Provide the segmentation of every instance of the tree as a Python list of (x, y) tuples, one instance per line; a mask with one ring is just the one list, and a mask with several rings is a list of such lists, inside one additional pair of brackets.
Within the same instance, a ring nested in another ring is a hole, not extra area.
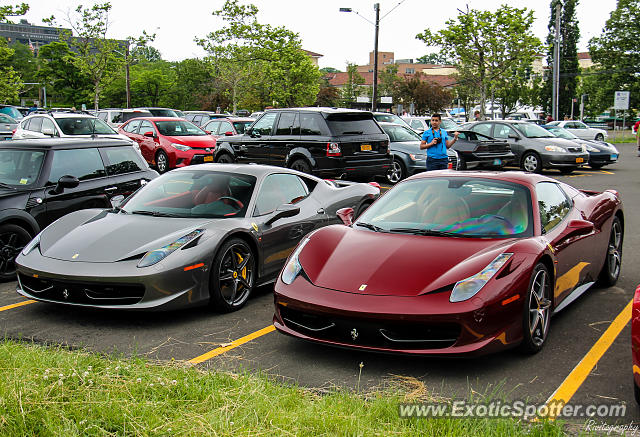
[(424, 55), (416, 59), (417, 62), (423, 64), (451, 65), (454, 62), (451, 56), (449, 56), (446, 52), (442, 51), (437, 53), (432, 53)]
[(315, 106), (328, 107), (336, 107), (340, 105), (340, 91), (337, 87), (330, 85), (328, 80), (324, 77), (321, 82), (318, 94), (315, 102)]
[(378, 96), (391, 96), (394, 102), (398, 101), (399, 93), (399, 86), (402, 81), (401, 77), (398, 74), (398, 65), (390, 65), (384, 70), (379, 73), (379, 77)]
[(337, 69), (332, 67), (325, 67), (318, 70), (322, 73), (336, 73), (341, 72)]
[[(262, 105), (286, 106), (311, 104), (317, 96), (321, 74), (311, 60), (302, 50), (299, 35), (283, 27), (276, 27), (258, 22), (257, 17), (258, 8), (254, 5), (240, 5), (237, 0), (226, 0), (221, 9), (214, 11), (213, 15), (219, 17), (225, 22), (225, 26), (195, 41), (208, 52), (210, 61), (219, 80), (227, 84), (231, 96), (234, 112), (236, 108), (240, 99), (257, 101)], [(240, 94), (252, 94), (249, 98)]]
[(431, 81), (422, 73), (418, 73), (414, 75), (406, 78), (399, 84), (399, 94), (404, 103), (414, 103), (414, 112), (419, 115), (442, 111), (446, 107), (450, 105), (453, 97), (452, 93), (436, 83)]
[(345, 107), (349, 107), (353, 105), (356, 101), (357, 97), (361, 94), (362, 90), (362, 86), (365, 82), (364, 78), (358, 73), (356, 64), (347, 63), (347, 81), (344, 86), (342, 90), (341, 96)]
[(0, 102), (6, 103), (9, 101), (13, 101), (17, 100), (19, 91), (23, 86), (23, 82), (20, 76), (13, 68), (10, 63), (10, 61), (15, 51), (9, 48), (5, 39), (0, 38)]
[[(558, 107), (558, 113), (560, 117), (571, 113), (572, 99), (576, 97), (576, 91), (580, 69), (577, 54), (577, 44), (580, 34), (579, 27), (575, 12), (578, 0), (552, 0), (550, 4), (551, 15), (548, 27), (549, 31), (547, 38), (547, 63), (550, 67), (553, 64), (556, 14), (556, 7), (559, 3), (562, 7), (560, 21), (560, 56), (559, 60), (560, 72)], [(552, 104), (552, 80), (546, 80), (542, 89), (541, 100), (546, 111), (551, 114)]]
[(457, 20), (448, 20), (444, 29), (435, 34), (428, 29), (415, 37), (430, 46), (440, 46), (443, 53), (450, 53), (458, 70), (463, 76), (476, 82), (479, 88), (481, 112), (483, 116), (488, 92), (495, 81), (510, 75), (514, 69), (522, 65), (530, 66), (541, 47), (541, 42), (533, 34), (531, 28), (534, 19), (532, 11), (502, 5), (495, 13), (488, 11), (470, 10), (459, 15)]
[(40, 47), (38, 54), (38, 62), (40, 67), (37, 73), (37, 81), (47, 85), (48, 93), (50, 97), (50, 101), (56, 101), (63, 105), (80, 107), (82, 103), (92, 96), (92, 85), (90, 80), (86, 74), (79, 69), (74, 59), (77, 55), (71, 51), (67, 43), (60, 41), (56, 41)]
[(25, 14), (29, 10), (29, 6), (25, 3), (21, 3), (20, 5), (8, 5), (0, 6), (0, 22), (4, 22), (11, 23), (11, 21), (7, 20), (7, 17), (12, 16), (21, 16)]
[[(74, 64), (88, 77), (93, 85), (93, 91), (94, 109), (98, 109), (100, 95), (105, 85), (115, 77), (124, 64), (123, 56), (117, 53), (124, 48), (115, 40), (106, 37), (110, 25), (109, 14), (112, 5), (108, 2), (99, 4), (95, 4), (90, 8), (79, 5), (75, 10), (75, 14), (67, 14), (67, 22), (71, 27), (75, 37), (68, 31), (62, 31), (62, 37), (77, 54), (73, 59)], [(51, 24), (55, 24), (55, 16), (43, 21)]]
[(640, 82), (636, 76), (640, 70), (640, 46), (637, 41), (640, 34), (640, 0), (618, 0), (617, 6), (608, 19), (601, 35), (590, 40), (589, 45), (589, 51), (594, 62), (598, 66), (584, 76), (585, 92), (589, 94), (589, 109), (593, 112), (599, 113), (612, 106), (615, 91), (622, 90), (630, 91), (630, 108), (640, 108)]

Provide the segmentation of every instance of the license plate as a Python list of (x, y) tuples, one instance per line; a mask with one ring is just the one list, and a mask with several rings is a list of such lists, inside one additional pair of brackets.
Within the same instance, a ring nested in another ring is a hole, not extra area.
[(205, 156), (204, 159), (205, 162), (212, 161), (213, 161), (213, 156)]
[(576, 158), (576, 163), (582, 163), (584, 162), (584, 158)]
[(493, 165), (498, 166), (502, 164), (502, 163), (501, 159), (494, 159), (493, 164)]
[(617, 160), (618, 156), (617, 154), (611, 154), (611, 160)]
[(371, 151), (372, 149), (371, 145), (369, 144), (362, 144), (361, 147), (361, 151)]

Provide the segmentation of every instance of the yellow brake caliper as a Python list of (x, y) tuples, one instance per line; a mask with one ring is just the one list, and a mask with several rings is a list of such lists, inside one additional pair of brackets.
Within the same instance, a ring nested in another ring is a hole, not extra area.
[[(242, 271), (241, 274), (244, 280), (245, 279), (246, 281), (246, 273), (247, 267), (245, 266)], [(238, 263), (241, 264), (243, 260), (243, 257), (238, 253), (236, 253), (236, 255), (238, 258)]]

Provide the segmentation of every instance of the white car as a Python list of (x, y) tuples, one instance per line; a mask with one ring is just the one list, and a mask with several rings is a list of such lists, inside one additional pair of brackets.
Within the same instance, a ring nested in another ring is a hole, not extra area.
[(592, 128), (580, 121), (568, 120), (562, 121), (554, 121), (547, 123), (547, 125), (558, 126), (563, 128), (570, 132), (579, 138), (586, 140), (591, 140), (604, 141), (608, 136), (607, 132), (602, 129)]
[[(412, 129), (419, 133), (421, 133), (430, 128), (430, 124), (431, 116), (406, 116), (401, 119), (406, 122)], [(441, 117), (442, 122), (440, 127), (449, 132), (452, 132), (459, 128), (459, 125), (450, 117)]]
[(95, 116), (83, 112), (70, 111), (66, 112), (40, 112), (29, 115), (20, 121), (11, 139), (65, 138), (99, 137), (104, 138), (114, 138), (123, 139), (131, 143), (136, 150), (140, 152), (139, 145), (127, 137), (118, 133), (103, 121)]

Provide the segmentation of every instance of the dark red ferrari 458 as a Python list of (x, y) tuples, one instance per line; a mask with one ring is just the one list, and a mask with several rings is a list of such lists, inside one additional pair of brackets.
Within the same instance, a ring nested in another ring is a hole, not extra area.
[(349, 209), (337, 211), (347, 226), (335, 225), (317, 230), (303, 239), (291, 255), (276, 284), (274, 325), (282, 333), (330, 345), (386, 352), (439, 355), (461, 355), (487, 353), (518, 345), (528, 353), (540, 351), (548, 337), (552, 314), (564, 308), (597, 281), (606, 286), (615, 284), (620, 274), (624, 219), (621, 201), (616, 191), (593, 192), (578, 189), (544, 176), (517, 172), (492, 173), (443, 171), (417, 174), (397, 185), (352, 223), (353, 211)]

